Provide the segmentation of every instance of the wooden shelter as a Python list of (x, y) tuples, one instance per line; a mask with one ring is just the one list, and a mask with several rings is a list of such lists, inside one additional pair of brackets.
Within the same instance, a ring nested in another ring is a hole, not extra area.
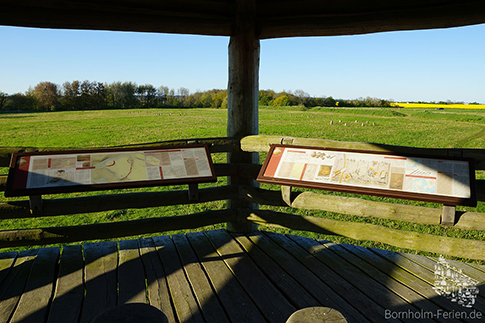
[(190, 34), (221, 36), (233, 36), (237, 34), (237, 19), (241, 19), (250, 27), (254, 29), (256, 38), (261, 39), (303, 36), (323, 36), (346, 35), (402, 30), (409, 30), (453, 27), (484, 23), (484, 1), (468, 0), (427, 0), (365, 1), (349, 0), (345, 1), (291, 0), (198, 0), (160, 1), (153, 0), (93, 1), (20, 1), (1, 0), (0, 25), (47, 28), (80, 29)]
[[(244, 322), (283, 322), (295, 310), (310, 306), (329, 306), (340, 310), (350, 322), (385, 321), (385, 313), (460, 311), (461, 307), (433, 294), (434, 270), (439, 261), (434, 259), (342, 245), (298, 237), (255, 232), (256, 224), (267, 224), (299, 230), (345, 235), (356, 239), (373, 240), (409, 248), (485, 260), (485, 242), (395, 230), (365, 223), (350, 223), (257, 209), (258, 204), (322, 210), (428, 224), (443, 224), (443, 212), (439, 209), (366, 201), (308, 192), (296, 193), (260, 189), (253, 184), (259, 169), (258, 152), (267, 152), (271, 143), (402, 152), (416, 151), (416, 148), (356, 143), (341, 143), (320, 139), (290, 138), (258, 135), (258, 78), (261, 39), (289, 37), (350, 35), (390, 31), (453, 27), (485, 23), (485, 1), (456, 0), (336, 1), (303, 0), (299, 1), (256, 0), (194, 0), (166, 1), (146, 0), (22, 1), (0, 0), (0, 25), (47, 28), (103, 30), (229, 36), (228, 121), (226, 138), (195, 140), (209, 145), (211, 153), (228, 152), (227, 164), (214, 165), (217, 176), (229, 178), (227, 186), (201, 189), (195, 199), (180, 191), (138, 193), (45, 200), (41, 210), (32, 213), (28, 200), (0, 203), (0, 219), (59, 215), (226, 200), (230, 201), (228, 210), (215, 210), (191, 215), (85, 226), (0, 231), (0, 247), (33, 245), (115, 238), (139, 234), (200, 227), (206, 225), (226, 222), (231, 233), (220, 231), (116, 242), (92, 243), (68, 247), (35, 249), (17, 253), (0, 254), (0, 321), (91, 321), (95, 315), (114, 306), (134, 302), (147, 302), (163, 310), (170, 322), (237, 321), (244, 317)], [(437, 155), (458, 155), (475, 159), (477, 169), (485, 169), (485, 151), (481, 149), (420, 149), (425, 153)], [(485, 230), (482, 213), (462, 212), (448, 224), (464, 229)], [(482, 266), (453, 263), (455, 267), (481, 283), (485, 280), (485, 270)], [(33, 148), (1, 148), (0, 167), (7, 167), (11, 153)], [(485, 201), (485, 181), (477, 181), (479, 200)], [(480, 294), (476, 300), (476, 310), (485, 313), (485, 298)], [(0, 188), (5, 190), (5, 176), (0, 176)], [(162, 143), (168, 146), (188, 141)]]
[[(227, 137), (236, 138), (258, 134), (258, 114), (260, 39), (288, 37), (349, 35), (390, 31), (453, 27), (485, 23), (485, 1), (444, 0), (396, 1), (328, 1), (310, 0), (294, 1), (264, 0), (199, 0), (161, 1), (152, 0), (94, 1), (19, 1), (1, 1), (0, 25), (48, 28), (103, 30), (229, 36), (228, 118)], [(228, 163), (258, 163), (256, 154), (231, 152)], [(232, 208), (242, 207), (241, 201), (232, 201)]]

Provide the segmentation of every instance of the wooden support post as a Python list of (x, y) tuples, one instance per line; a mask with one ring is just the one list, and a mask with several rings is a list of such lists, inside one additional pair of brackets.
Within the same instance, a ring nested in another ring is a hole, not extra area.
[[(228, 114), (227, 133), (228, 137), (241, 138), (250, 135), (258, 135), (258, 118), (260, 42), (256, 34), (255, 0), (236, 0), (237, 10), (231, 38), (228, 49), (229, 59), (228, 94)], [(247, 221), (244, 214), (249, 214), (249, 210), (256, 208), (255, 204), (237, 199), (228, 200), (228, 207), (241, 215), (239, 220), (227, 224), (227, 230), (234, 232), (250, 232), (257, 230), (257, 225)], [(234, 163), (259, 164), (259, 158), (257, 153), (245, 153), (238, 146), (234, 151), (228, 154), (228, 163)], [(232, 176), (228, 178), (229, 185), (246, 185), (257, 186), (256, 180)]]
[(443, 208), (441, 216), (441, 224), (445, 226), (454, 226), (455, 222), (456, 208), (457, 207), (448, 205), (443, 205)]

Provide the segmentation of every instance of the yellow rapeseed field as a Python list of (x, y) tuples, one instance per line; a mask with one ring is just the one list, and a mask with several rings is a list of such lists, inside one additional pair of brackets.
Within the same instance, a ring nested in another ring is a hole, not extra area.
[(485, 105), (469, 104), (435, 104), (415, 103), (392, 103), (390, 104), (397, 107), (410, 108), (425, 108), (434, 109), (438, 108), (451, 109), (485, 109)]

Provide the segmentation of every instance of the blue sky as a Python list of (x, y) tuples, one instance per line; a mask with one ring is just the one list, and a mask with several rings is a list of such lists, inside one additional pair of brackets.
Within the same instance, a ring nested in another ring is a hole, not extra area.
[[(395, 32), (350, 36), (270, 39), (261, 41), (260, 89), (272, 89), (278, 92), (285, 90), (302, 90), (313, 96), (331, 96), (335, 98), (350, 99), (369, 96), (398, 101), (433, 101), (446, 100), (485, 103), (485, 24), (447, 29)], [(193, 92), (200, 90), (223, 89), (227, 88), (227, 53), (228, 37), (217, 37), (163, 34), (96, 31), (58, 30), (7, 27), (0, 26), (0, 91), (11, 94), (25, 91), (43, 81), (50, 81), (60, 85), (66, 81), (86, 80), (110, 83), (116, 81), (132, 81), (138, 84), (151, 84), (157, 87), (161, 85), (176, 89), (184, 87)]]

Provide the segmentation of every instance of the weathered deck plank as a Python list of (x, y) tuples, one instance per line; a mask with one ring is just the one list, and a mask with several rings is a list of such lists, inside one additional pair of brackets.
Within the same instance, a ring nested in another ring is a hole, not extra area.
[[(425, 280), (428, 284), (433, 285), (435, 281), (435, 276), (434, 272), (435, 268), (435, 263), (429, 258), (411, 254), (398, 253), (377, 249), (370, 249), (375, 253), (385, 257), (403, 268), (419, 275), (421, 279)], [(485, 305), (484, 300), (479, 294), (472, 309), (460, 306), (459, 308), (461, 311), (470, 312), (474, 310), (480, 311), (481, 313), (485, 313)], [(453, 302), (446, 300), (450, 303), (449, 308), (453, 309)], [(431, 299), (433, 300), (439, 299), (438, 294)], [(482, 279), (481, 286), (483, 286), (484, 282)]]
[(60, 248), (44, 248), (38, 250), (37, 254), (33, 262), (25, 289), (21, 297), (18, 305), (10, 322), (41, 322), (46, 321), (51, 297), (53, 292), (56, 273), (56, 269)]
[(60, 264), (54, 297), (48, 319), (48, 323), (78, 322), (80, 318), (84, 296), (84, 279), (83, 277), (84, 263), (81, 245), (64, 246), (60, 259)]
[(139, 240), (140, 254), (145, 268), (147, 284), (147, 291), (149, 302), (149, 304), (155, 307), (164, 313), (169, 323), (176, 323), (175, 316), (168, 288), (168, 285), (164, 269), (153, 241), (150, 237), (149, 239), (143, 239)]
[(198, 260), (196, 255), (187, 239), (184, 235), (180, 234), (172, 237), (177, 249), (183, 266), (188, 279), (193, 289), (196, 298), (205, 320), (208, 322), (230, 322), (226, 315), (217, 295), (212, 288), (211, 284)]
[(18, 254), (17, 252), (7, 252), (9, 253), (4, 253), (0, 254), (0, 285), (4, 281), (13, 265)]
[(7, 276), (0, 287), (0, 322), (9, 322), (15, 310), (25, 288), (32, 264), (37, 254), (37, 250), (29, 250), (20, 252)]
[[(398, 257), (398, 262), (404, 261), (403, 258), (410, 260), (426, 270), (421, 271), (422, 276), (433, 285), (435, 277), (434, 272), (436, 267), (437, 262), (429, 257), (424, 257), (417, 255), (413, 254), (401, 253), (395, 253), (398, 255), (393, 255), (389, 252), (385, 250), (372, 249), (373, 252), (390, 257)], [(483, 286), (485, 279), (485, 277), (476, 276), (476, 272), (470, 269), (467, 264), (463, 263), (454, 263), (459, 266), (460, 269), (462, 269), (464, 274), (470, 277), (479, 281)], [(482, 294), (478, 294), (477, 302), (477, 306), (474, 308), (478, 308), (485, 313), (485, 296)], [(445, 260), (451, 264), (454, 261), (450, 260)]]
[(321, 304), (306, 290), (293, 278), (289, 275), (270, 257), (265, 253), (246, 236), (239, 234), (232, 234), (236, 241), (240, 244), (262, 271), (266, 274), (268, 278), (285, 296), (293, 305), (297, 309), (320, 306)]
[[(373, 267), (357, 261), (348, 261), (344, 258), (339, 256), (324, 246), (315, 241), (291, 235), (291, 239), (321, 262), (327, 266), (334, 272), (343, 279), (347, 277), (353, 277), (349, 282), (351, 286), (360, 291), (378, 305), (368, 304), (367, 310), (376, 311), (378, 316), (385, 319), (385, 310), (392, 308), (399, 307), (404, 311), (417, 311), (417, 308), (413, 306), (398, 294), (394, 293), (393, 290), (398, 289), (409, 298), (414, 298), (415, 302), (425, 300), (414, 292), (399, 288), (400, 284), (396, 280), (391, 280), (388, 276), (382, 275)], [(429, 306), (421, 306), (425, 310), (434, 311), (440, 309), (432, 304), (425, 304)], [(432, 320), (422, 320), (426, 322), (432, 322)], [(351, 293), (352, 287), (347, 291)], [(392, 284), (392, 288), (387, 287)]]
[(86, 295), (84, 300), (81, 318), (81, 322), (88, 322), (92, 320), (98, 315), (111, 308), (117, 306), (117, 282), (116, 271), (118, 263), (118, 248), (116, 242), (101, 242), (99, 243), (90, 243), (84, 244), (85, 266), (85, 281)]
[(321, 306), (332, 307), (343, 313), (348, 320), (352, 322), (370, 322), (365, 317), (350, 304), (339, 295), (324, 282), (313, 273), (303, 264), (269, 238), (261, 233), (259, 232), (249, 235), (250, 239), (276, 262), (291, 276), (309, 292), (314, 297), (321, 303)]
[[(372, 287), (367, 284), (368, 278), (362, 271), (348, 263), (346, 265), (343, 260), (336, 270), (342, 271), (348, 280), (340, 276), (329, 267), (331, 263), (337, 263), (327, 256), (324, 262), (320, 262), (316, 257), (308, 257), (308, 251), (306, 248), (310, 248), (316, 246), (313, 240), (304, 239), (299, 242), (308, 241), (311, 245), (305, 245), (305, 249), (284, 236), (273, 234), (266, 234), (273, 240), (286, 250), (308, 268), (314, 274), (331, 288), (337, 292), (339, 296), (357, 308), (367, 318), (374, 322), (387, 322), (383, 315), (385, 309), (376, 302), (376, 298), (383, 297), (388, 298), (388, 290), (377, 284), (373, 284)], [(355, 286), (356, 283), (363, 286)], [(371, 292), (367, 295), (365, 291)], [(317, 254), (322, 256), (322, 252)]]
[(296, 309), (267, 278), (252, 260), (241, 248), (238, 244), (226, 231), (221, 230), (219, 231), (211, 231), (206, 233), (219, 254), (224, 260), (224, 261), (234, 274), (235, 277), (240, 283), (269, 322), (285, 322)]
[(229, 317), (232, 322), (265, 322), (264, 316), (260, 313), (258, 309), (251, 299), (246, 293), (238, 281), (234, 278), (233, 274), (216, 251), (206, 236), (202, 233), (189, 233), (187, 236), (208, 276), (226, 311)]
[[(441, 297), (437, 297), (432, 285), (417, 276), (367, 249), (362, 247), (319, 241), (328, 248), (351, 263), (357, 265), (369, 275), (382, 284), (421, 310), (434, 311), (443, 310), (443, 309), (460, 311), (461, 307), (456, 305)], [(429, 302), (433, 302), (436, 306), (429, 304)]]
[(205, 322), (200, 311), (196, 300), (194, 296), (190, 285), (186, 278), (183, 267), (180, 261), (174, 244), (171, 238), (167, 236), (153, 238), (166, 273), (168, 283), (170, 292), (178, 319), (181, 322)]
[(118, 299), (118, 305), (121, 305), (131, 303), (146, 303), (145, 280), (145, 270), (140, 255), (138, 244), (137, 240), (124, 240), (119, 242), (119, 254), (118, 277), (119, 290)]
[[(115, 306), (130, 303), (148, 303), (162, 311), (170, 323), (201, 322), (265, 322), (284, 323), (293, 312), (306, 307), (325, 306), (339, 310), (350, 322), (413, 321), (412, 313), (485, 313), (485, 298), (480, 293), (472, 308), (466, 308), (433, 291), (437, 259), (413, 255), (316, 240), (296, 236), (259, 232), (248, 234), (230, 234), (222, 230), (211, 231), (116, 242), (87, 243), (83, 245), (65, 246), (61, 255), (59, 248), (45, 248), (13, 253), (0, 254), (0, 322), (90, 322), (94, 317)], [(480, 283), (479, 288), (485, 286), (485, 273), (480, 265), (472, 265), (449, 260), (449, 264)], [(434, 321), (443, 322), (459, 321), (453, 317), (434, 317)], [(386, 317), (385, 310), (402, 316)], [(460, 321), (474, 322), (478, 320), (460, 317)], [(433, 317), (422, 317), (419, 321), (426, 321)]]

